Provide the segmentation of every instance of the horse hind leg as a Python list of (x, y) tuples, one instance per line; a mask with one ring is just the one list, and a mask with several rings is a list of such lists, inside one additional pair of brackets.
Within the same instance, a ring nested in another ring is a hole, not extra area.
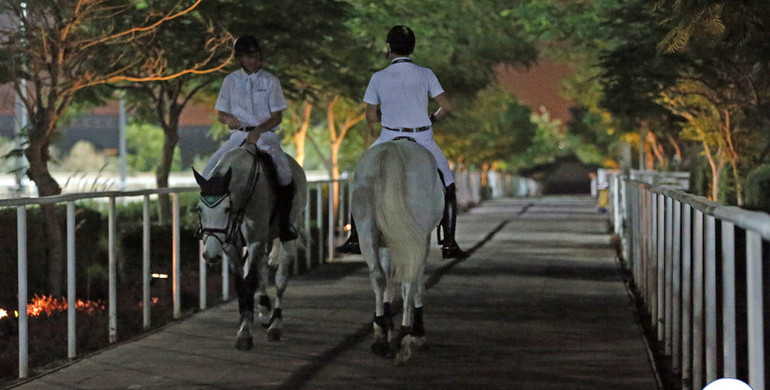
[(411, 334), (412, 338), (413, 344), (418, 350), (427, 350), (427, 340), (425, 336), (425, 331), (423, 317), (423, 307), (414, 307), (414, 316), (412, 330)]
[(257, 307), (258, 318), (260, 323), (263, 328), (267, 329), (270, 325), (270, 320), (272, 309), (272, 304), (270, 299), (265, 290), (260, 292), (258, 296)]
[(384, 313), (378, 316), (376, 314), (373, 322), (374, 334), (374, 341), (370, 347), (371, 351), (377, 356), (386, 357), (391, 356), (391, 349), (390, 340), (392, 336), (393, 325), (391, 308), (390, 303), (387, 302), (383, 304), (384, 309)]
[(427, 344), (427, 340), (425, 336), (425, 330), (423, 316), (423, 305), (424, 283), (419, 283), (415, 296), (414, 307), (414, 312), (412, 331), (413, 342), (418, 350), (425, 350), (428, 348)]
[(395, 364), (400, 366), (405, 365), (412, 355), (412, 346), (416, 347), (413, 335), (414, 298), (416, 290), (416, 283), (408, 282), (404, 282), (402, 289), (403, 303), (402, 322), (401, 326), (396, 336), (391, 342), (391, 347), (396, 353), (395, 360)]
[(282, 305), (283, 297), (289, 281), (289, 267), (296, 259), (296, 242), (288, 242), (284, 244), (284, 249), (288, 257), (287, 261), (282, 261), (278, 262), (275, 274), (275, 284), (276, 292), (275, 305), (269, 320), (268, 321), (268, 328), (267, 332), (269, 341), (280, 341), (282, 333)]
[(263, 249), (261, 249), (259, 243), (250, 244), (249, 250), (256, 254), (260, 257), (260, 261), (254, 267), (256, 271), (259, 282), (258, 289), (258, 297), (256, 309), (257, 309), (258, 319), (262, 327), (266, 329), (270, 326), (270, 319), (272, 308), (271, 300), (268, 294), (267, 289), (269, 282), (269, 271), (268, 262), (262, 255)]

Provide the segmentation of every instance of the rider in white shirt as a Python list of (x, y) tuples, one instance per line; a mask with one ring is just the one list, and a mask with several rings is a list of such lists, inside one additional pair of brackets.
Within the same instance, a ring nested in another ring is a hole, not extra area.
[(245, 143), (255, 144), (258, 149), (270, 155), (277, 171), (278, 188), (276, 201), (281, 223), (279, 237), (283, 241), (297, 239), (298, 233), (289, 223), (289, 217), (294, 194), (292, 174), (288, 160), (281, 147), (279, 138), (276, 133), (282, 120), (282, 111), (288, 108), (278, 78), (262, 68), (263, 63), (260, 45), (254, 36), (247, 35), (237, 38), (234, 44), (235, 59), (240, 62), (241, 68), (225, 77), (215, 104), (218, 120), (231, 130), (231, 137), (214, 154), (201, 174), (208, 179), (213, 168), (225, 153)]
[[(395, 26), (389, 32), (386, 39), (388, 46), (387, 58), (392, 61), (390, 65), (372, 76), (363, 99), (367, 103), (366, 118), (369, 123), (381, 123), (382, 129), (379, 137), (372, 146), (400, 137), (407, 136), (426, 148), (434, 155), (443, 181), (446, 187), (444, 217), (441, 223), (444, 231), (444, 237), (442, 243), (442, 257), (447, 258), (458, 258), (468, 256), (456, 243), (455, 238), (457, 206), (454, 174), (449, 165), (445, 156), (433, 139), (432, 123), (442, 119), (450, 114), (452, 106), (438, 80), (431, 69), (413, 64), (409, 58), (415, 46), (415, 35), (407, 26)], [(351, 234), (347, 242), (337, 249), (343, 253), (360, 253), (357, 234), (353, 223)], [(432, 114), (428, 114), (429, 97), (439, 104), (438, 110)]]

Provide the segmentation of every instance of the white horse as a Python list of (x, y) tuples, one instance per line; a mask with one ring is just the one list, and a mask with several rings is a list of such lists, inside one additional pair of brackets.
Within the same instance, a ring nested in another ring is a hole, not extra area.
[[(422, 312), (424, 287), (423, 274), (430, 247), (431, 233), (441, 220), (444, 206), (444, 188), (439, 176), (435, 159), (427, 149), (408, 139), (397, 139), (370, 148), (362, 156), (356, 166), (351, 209), (357, 226), (361, 251), (368, 265), (375, 296), (374, 342), (370, 348), (375, 354), (387, 356), (394, 352), (396, 364), (403, 365), (411, 356), (412, 346), (421, 347), (425, 342)], [(390, 305), (400, 284), (403, 301), (402, 322), (398, 333), (394, 334)]]
[[(240, 316), (240, 325), (235, 344), (237, 349), (248, 350), (254, 345), (251, 330), (254, 319), (255, 290), (259, 289), (258, 311), (260, 323), (268, 330), (268, 340), (277, 341), (281, 339), (282, 311), (282, 298), (287, 285), (290, 266), (297, 256), (297, 240), (282, 243), (278, 240), (279, 224), (274, 207), (276, 203), (275, 179), (271, 177), (274, 173), (269, 156), (260, 152), (252, 145), (239, 147), (225, 154), (212, 171), (209, 180), (194, 172), (201, 191), (198, 207), (200, 214), (200, 226), (199, 233), (204, 245), (203, 258), (210, 263), (219, 263), (226, 256), (237, 294)], [(307, 180), (303, 170), (292, 157), (288, 156), (296, 192), (293, 202), (290, 218), (292, 226), (299, 226), (306, 199)], [(277, 267), (274, 280), (276, 291), (275, 301), (273, 306), (267, 292), (269, 277), (269, 266)], [(285, 254), (280, 256), (281, 246)]]

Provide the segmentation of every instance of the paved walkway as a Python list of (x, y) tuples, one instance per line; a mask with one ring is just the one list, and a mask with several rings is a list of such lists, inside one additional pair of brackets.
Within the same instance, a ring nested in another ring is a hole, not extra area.
[(460, 245), (474, 250), (472, 256), (462, 261), (445, 262), (437, 251), (431, 253), (425, 313), (429, 349), (416, 354), (405, 368), (369, 353), (373, 297), (364, 262), (354, 255), (291, 280), (284, 305), (284, 341), (268, 342), (263, 332), (256, 333), (254, 350), (242, 352), (232, 348), (237, 327), (237, 304), (226, 303), (200, 313), (133, 342), (122, 344), (20, 385), (17, 389), (218, 389), (303, 388), (365, 389), (372, 388), (471, 389), (654, 389), (658, 387), (639, 325), (634, 321), (634, 312), (610, 244), (606, 215), (595, 213), (593, 200), (586, 197), (549, 197), (537, 199), (507, 199), (487, 202), (459, 217)]

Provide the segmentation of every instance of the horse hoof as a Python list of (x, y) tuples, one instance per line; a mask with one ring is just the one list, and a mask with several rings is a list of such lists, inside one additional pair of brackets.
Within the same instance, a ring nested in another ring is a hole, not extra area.
[(247, 351), (253, 348), (253, 338), (251, 337), (245, 337), (243, 338), (237, 338), (236, 340), (235, 347), (239, 350)]
[(372, 344), (370, 348), (372, 353), (378, 356), (382, 357), (386, 357), (390, 355), (391, 351), (390, 345), (387, 341), (382, 340), (376, 341)]
[(273, 341), (273, 342), (282, 340), (281, 339), (281, 330), (277, 329), (270, 329), (267, 331), (268, 339), (269, 341)]
[(407, 335), (402, 341), (395, 358), (395, 364), (399, 366), (405, 365), (407, 361), (411, 358), (412, 354), (411, 347), (413, 345), (411, 336)]
[(420, 337), (412, 337), (412, 345), (419, 351), (425, 351), (429, 349), (429, 346), (428, 346), (426, 337), (422, 336)]

